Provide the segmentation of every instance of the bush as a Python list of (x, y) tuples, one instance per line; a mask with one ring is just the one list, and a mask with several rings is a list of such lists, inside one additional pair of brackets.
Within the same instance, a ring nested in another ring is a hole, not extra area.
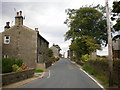
[(19, 67), (15, 64), (11, 66), (13, 67), (12, 68), (13, 72), (16, 72)]
[(24, 62), (20, 59), (16, 60), (15, 59), (15, 64), (19, 67), (21, 67), (23, 63)]
[(12, 72), (12, 66), (15, 64), (20, 67), (22, 66), (23, 61), (18, 59), (14, 60), (16, 59), (10, 59), (6, 58), (8, 59), (2, 59), (2, 73), (5, 73)]
[(74, 56), (70, 59), (73, 61), (77, 61), (77, 57)]
[(22, 68), (21, 67), (17, 67), (19, 68), (15, 71), (17, 72), (21, 72), (22, 70)]
[(55, 57), (55, 61), (58, 61), (60, 58), (61, 57)]
[(11, 59), (2, 59), (2, 73), (5, 73), (12, 72), (12, 65), (13, 65), (15, 61)]
[(48, 62), (52, 62), (53, 60), (55, 63), (55, 57), (49, 57)]
[(87, 54), (83, 55), (82, 54), (81, 60), (84, 61), (88, 61), (89, 55)]
[(89, 73), (90, 74), (95, 76), (98, 75), (98, 72), (88, 64), (84, 64), (83, 69)]

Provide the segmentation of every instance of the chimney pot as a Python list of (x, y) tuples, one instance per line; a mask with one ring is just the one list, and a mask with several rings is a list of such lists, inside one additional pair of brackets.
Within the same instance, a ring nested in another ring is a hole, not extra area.
[(6, 26), (4, 27), (5, 29), (6, 30), (10, 28), (9, 23), (10, 25), (10, 22), (6, 22)]
[(38, 28), (35, 28), (36, 31), (38, 31)]
[(22, 16), (22, 11), (20, 11), (20, 16)]
[(19, 16), (19, 12), (17, 12), (17, 16)]
[(6, 22), (6, 26), (9, 26), (10, 22)]

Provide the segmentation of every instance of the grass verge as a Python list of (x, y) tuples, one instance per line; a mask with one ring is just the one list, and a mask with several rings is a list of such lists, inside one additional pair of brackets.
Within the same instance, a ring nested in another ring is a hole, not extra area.
[(45, 70), (37, 69), (33, 72), (45, 72), (43, 71)]
[(96, 69), (91, 66), (87, 63), (83, 65), (83, 70), (84, 70), (90, 74), (94, 76), (99, 80), (100, 80), (105, 87), (108, 87), (108, 83), (109, 81), (108, 77), (102, 76), (99, 72), (98, 73)]

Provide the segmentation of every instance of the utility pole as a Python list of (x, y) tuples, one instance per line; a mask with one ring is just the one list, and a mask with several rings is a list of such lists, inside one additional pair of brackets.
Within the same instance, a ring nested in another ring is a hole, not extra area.
[(113, 84), (113, 60), (112, 47), (112, 34), (111, 36), (112, 32), (111, 34), (110, 20), (110, 16), (108, 4), (108, 0), (106, 0), (106, 13), (107, 21), (107, 25), (108, 39), (108, 56), (109, 70), (109, 86), (112, 86)]

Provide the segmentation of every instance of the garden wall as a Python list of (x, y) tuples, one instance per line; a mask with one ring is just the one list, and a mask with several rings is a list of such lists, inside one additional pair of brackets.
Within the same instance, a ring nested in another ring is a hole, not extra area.
[(40, 69), (46, 71), (45, 64), (46, 63), (37, 63), (36, 65), (36, 69)]
[(27, 69), (29, 70), (24, 70), (20, 72), (14, 72), (2, 74), (2, 84), (3, 86), (6, 85), (20, 81), (25, 79), (33, 77), (34, 73), (34, 69)]

